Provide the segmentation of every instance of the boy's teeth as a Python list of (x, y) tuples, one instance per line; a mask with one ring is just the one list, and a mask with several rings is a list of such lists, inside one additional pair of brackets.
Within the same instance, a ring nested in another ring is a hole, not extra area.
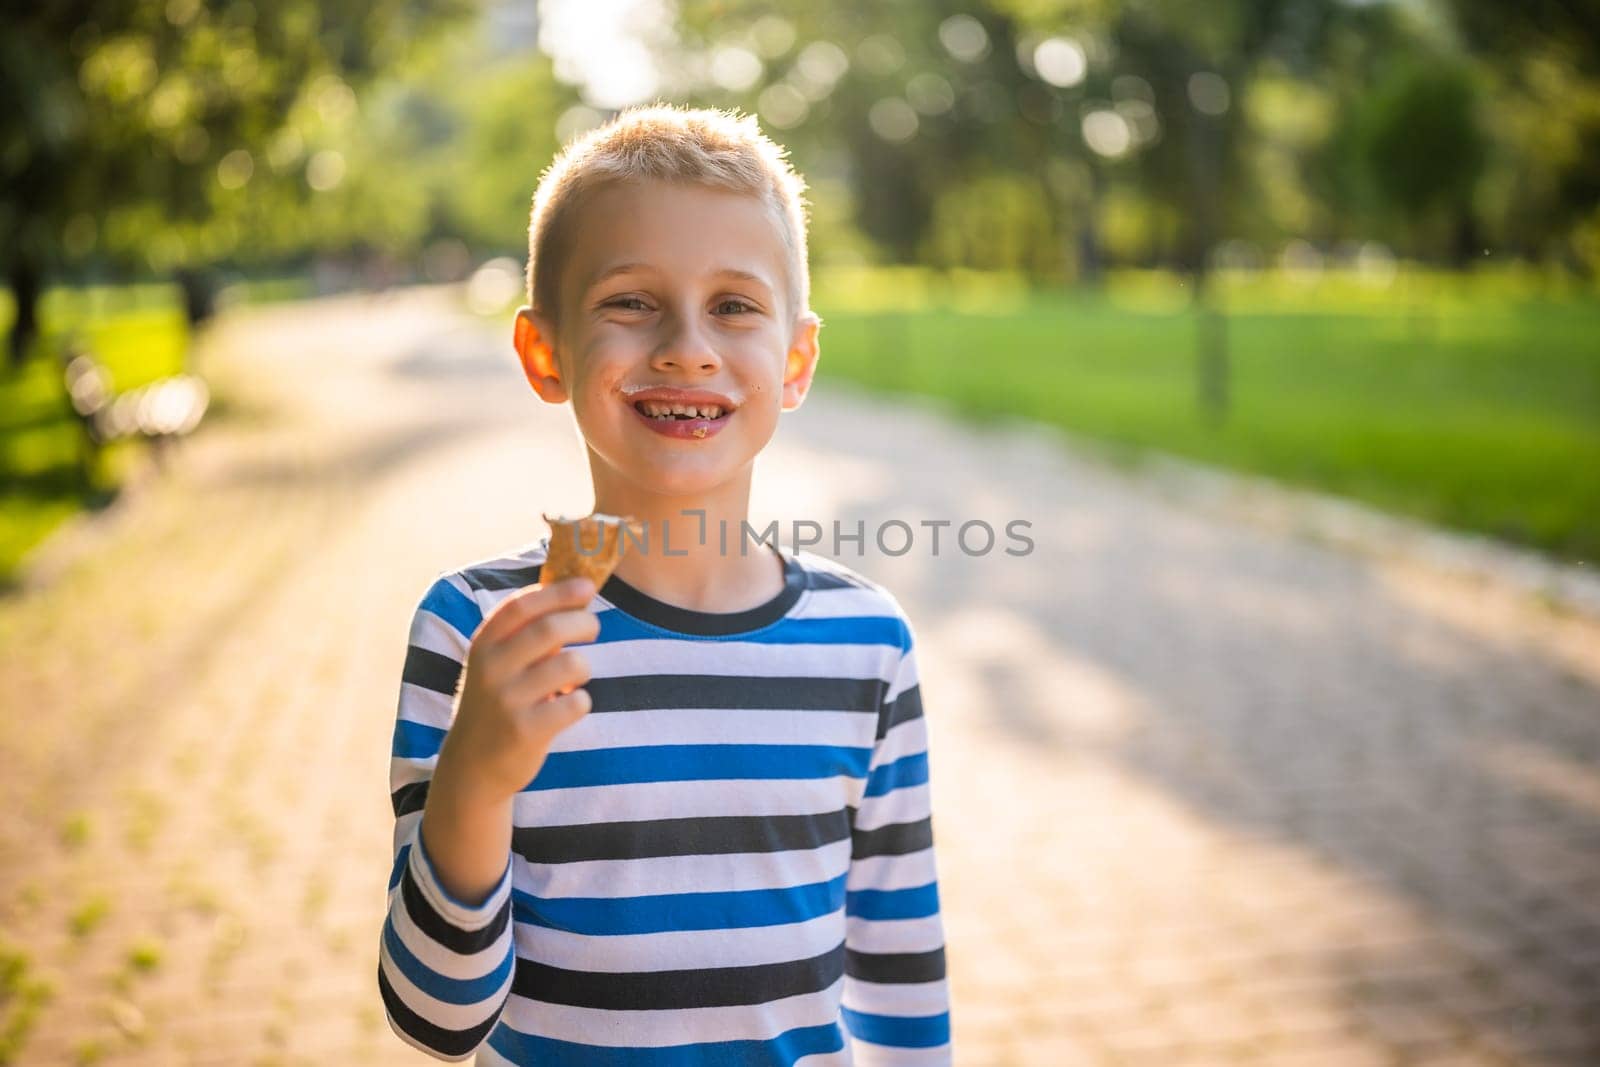
[(695, 405), (673, 404), (643, 400), (639, 405), (648, 416), (661, 418), (677, 416), (716, 418), (722, 414), (722, 409), (715, 405)]

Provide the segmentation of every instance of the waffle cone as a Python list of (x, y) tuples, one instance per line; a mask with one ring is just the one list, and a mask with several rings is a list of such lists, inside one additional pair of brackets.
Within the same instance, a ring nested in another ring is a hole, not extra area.
[(598, 592), (615, 569), (621, 558), (624, 526), (637, 536), (643, 532), (643, 525), (629, 516), (617, 516), (596, 513), (577, 519), (543, 515), (551, 530), (547, 555), (540, 572), (540, 584), (547, 586), (568, 577), (581, 576), (590, 578)]

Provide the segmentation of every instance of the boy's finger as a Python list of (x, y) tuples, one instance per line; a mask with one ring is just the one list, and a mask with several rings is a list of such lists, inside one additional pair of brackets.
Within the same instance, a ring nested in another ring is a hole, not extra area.
[(537, 663), (564, 646), (590, 642), (598, 635), (599, 621), (595, 613), (579, 609), (565, 609), (549, 613), (508, 635), (500, 644), (498, 656), (503, 669), (515, 671), (525, 669)]
[(503, 691), (510, 705), (515, 708), (529, 708), (554, 695), (563, 695), (586, 684), (592, 676), (589, 661), (580, 649), (565, 649), (537, 662), (517, 676)]
[(553, 611), (587, 606), (595, 592), (594, 582), (586, 577), (575, 577), (560, 581), (548, 586), (537, 584), (521, 589), (507, 597), (490, 612), (478, 634), (478, 639), (494, 642), (501, 641), (526, 624)]

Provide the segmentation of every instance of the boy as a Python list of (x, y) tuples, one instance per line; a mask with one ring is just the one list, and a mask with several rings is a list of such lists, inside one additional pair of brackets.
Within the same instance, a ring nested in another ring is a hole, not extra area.
[(412, 618), (391, 765), (395, 855), (377, 979), (392, 1028), (407, 1042), (439, 1058), (493, 1064), (949, 1065), (948, 989), (929, 805), (927, 740), (910, 625), (892, 594), (833, 560), (746, 536), (752, 465), (784, 412), (800, 406), (815, 370), (820, 319), (808, 309), (803, 181), (750, 117), (659, 104), (630, 110), (569, 144), (542, 177), (530, 223), (529, 305), (517, 311), (513, 341), (531, 386), (546, 403), (570, 402), (588, 452), (597, 512), (636, 517), (646, 528), (598, 591), (586, 577), (539, 585), (548, 539), (437, 577)]

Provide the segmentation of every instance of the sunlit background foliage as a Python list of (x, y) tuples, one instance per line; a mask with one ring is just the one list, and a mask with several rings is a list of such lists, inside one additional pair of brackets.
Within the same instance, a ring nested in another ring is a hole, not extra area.
[[(98, 328), (120, 308), (189, 306), (396, 283), (473, 281), (479, 303), (499, 314), (514, 297), (533, 186), (561, 142), (631, 104), (660, 99), (753, 111), (810, 182), (813, 256), (829, 371), (879, 388), (957, 394), (969, 412), (1035, 415), (1125, 446), (1163, 448), (1303, 482), (1582, 559), (1600, 547), (1600, 388), (1594, 284), (1600, 265), (1600, 9), (1552, 0), (888, 0), (884, 2), (667, 0), (106, 0), (19, 6), (0, 33), (0, 256), (10, 292), (11, 419), (3, 437), (8, 500), (74, 499), (43, 429), (16, 424), (57, 406), (54, 370), (27, 370), (70, 331)], [(124, 385), (163, 369), (148, 344), (124, 355)]]

